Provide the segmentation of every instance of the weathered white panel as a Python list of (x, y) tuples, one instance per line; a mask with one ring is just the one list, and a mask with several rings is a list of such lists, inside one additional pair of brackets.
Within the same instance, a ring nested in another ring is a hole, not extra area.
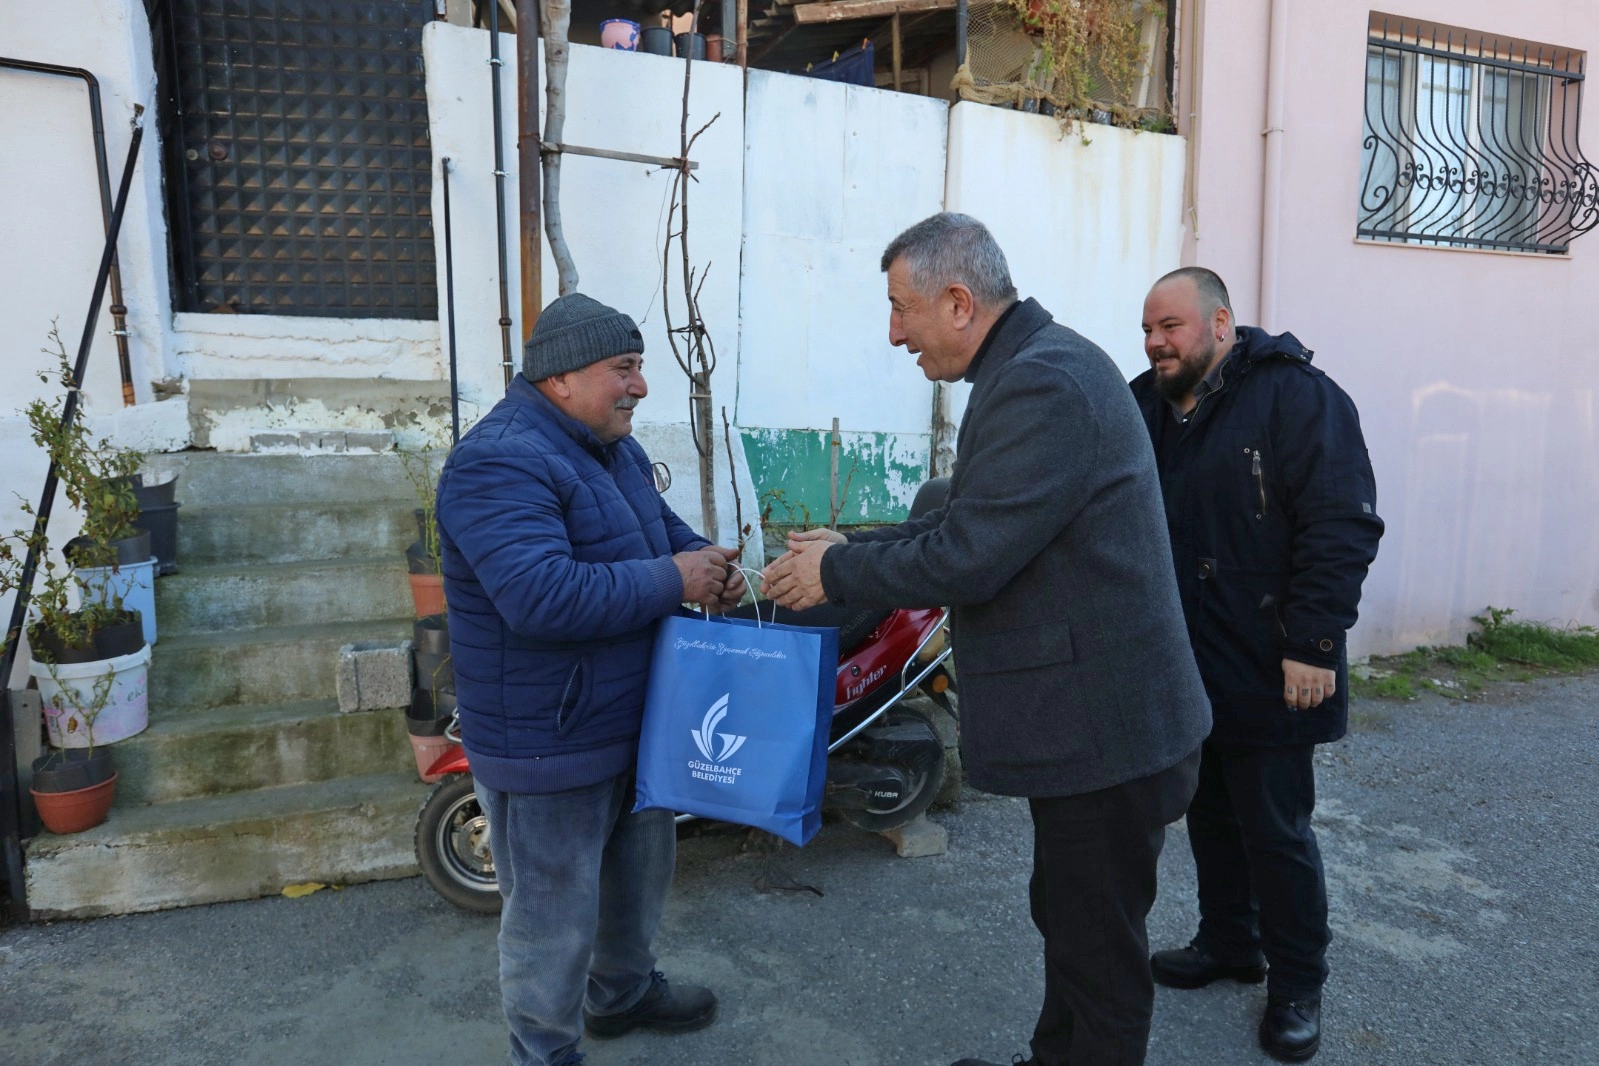
[[(561, 209), (564, 231), (579, 271), (580, 291), (632, 315), (644, 331), (650, 397), (638, 408), (639, 437), (655, 459), (669, 463), (674, 479), (669, 501), (695, 528), (702, 528), (694, 453), (686, 427), (688, 384), (672, 357), (661, 304), (662, 256), (671, 173), (644, 165), (567, 154), (562, 161)], [(444, 304), (444, 211), (438, 159), (450, 157), (457, 338), (463, 396), (489, 406), (504, 393), (501, 350), (489, 41), (487, 33), (435, 22), (423, 30), (431, 131), (435, 157), (434, 211), (442, 308)], [(690, 247), (694, 266), (711, 272), (700, 294), (700, 308), (715, 343), (721, 368), (712, 379), (716, 398), (732, 412), (738, 359), (738, 271), (743, 173), (741, 141), (742, 87), (738, 69), (703, 62), (694, 64), (691, 84), (689, 133), (717, 116), (690, 153), (699, 179), (690, 192)], [(573, 45), (567, 81), (568, 112), (564, 140), (572, 145), (669, 157), (678, 156), (684, 63), (662, 57)], [(521, 335), (515, 37), (501, 35), (510, 308), (513, 362), (520, 368)], [(736, 537), (726, 451), (717, 428), (715, 485), (718, 499), (718, 541), (731, 544)], [(543, 303), (558, 296), (557, 270), (546, 246), (542, 269)], [(738, 466), (746, 522), (754, 520), (753, 491), (740, 454)], [(682, 325), (681, 267), (674, 248), (674, 324)]]
[(743, 355), (740, 366), (738, 420), (741, 425), (780, 428), (827, 428), (836, 416), (845, 430), (926, 434), (931, 421), (932, 390), (911, 356), (888, 345), (886, 289), (878, 263), (884, 245), (907, 226), (942, 209), (947, 108), (940, 101), (751, 70), (746, 134), (743, 284)]
[(1178, 137), (1092, 125), (1063, 136), (1055, 119), (962, 102), (950, 114), (947, 208), (974, 216), (989, 226), (1004, 250), (1021, 296), (1036, 298), (1061, 321), (1104, 348), (1129, 378), (1148, 367), (1142, 352), (1141, 318), (1144, 295), (1157, 277), (1181, 265), (1184, 141)]
[[(457, 338), (464, 394), (490, 404), (503, 392), (500, 333), (489, 40), (485, 32), (434, 22), (423, 30), (431, 131), (436, 160), (433, 199), (441, 297), (444, 304), (444, 208), (437, 159), (450, 157)], [(561, 212), (565, 235), (579, 270), (579, 290), (632, 315), (643, 328), (652, 397), (639, 408), (639, 423), (686, 420), (687, 383), (672, 359), (661, 303), (662, 259), (671, 173), (641, 164), (569, 155), (562, 162)], [(723, 368), (712, 384), (731, 410), (738, 357), (738, 269), (743, 178), (741, 78), (736, 68), (697, 62), (691, 81), (689, 133), (717, 116), (690, 153), (699, 165), (690, 195), (690, 248), (696, 269), (711, 268), (699, 302)], [(573, 145), (670, 157), (678, 155), (684, 63), (662, 57), (573, 45), (566, 89), (569, 103), (564, 140)], [(510, 308), (513, 362), (520, 367), (521, 338), (515, 40), (501, 35)], [(544, 304), (558, 296), (556, 267), (546, 247), (542, 267)], [(682, 325), (681, 266), (674, 254), (674, 324)]]

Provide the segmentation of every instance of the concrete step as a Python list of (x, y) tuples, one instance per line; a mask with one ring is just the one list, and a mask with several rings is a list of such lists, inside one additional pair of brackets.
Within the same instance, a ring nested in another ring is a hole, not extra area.
[(28, 898), (35, 918), (87, 918), (259, 897), (300, 881), (344, 884), (414, 875), (413, 833), (416, 815), (430, 788), (417, 780), (414, 767), (404, 772), (370, 774), (320, 783), (234, 793), (149, 806), (115, 808), (102, 826), (71, 836), (40, 835), (29, 844), (26, 869)]
[(402, 709), (340, 713), (334, 700), (313, 700), (275, 705), (234, 707), (157, 716), (143, 733), (115, 744), (115, 763), (119, 775), (115, 802), (118, 807), (163, 804), (211, 795), (316, 783), (388, 770), (398, 772), (414, 764)]
[(387, 554), (381, 557), (237, 566), (190, 567), (156, 582), (157, 614), (162, 635), (285, 626), (315, 626), (331, 623), (402, 617), (413, 610), (403, 557)]
[(183, 566), (228, 565), (350, 558), (390, 551), (398, 558), (419, 535), (411, 501), (311, 502), (273, 503), (181, 508), (178, 526), (178, 558)]
[[(175, 474), (180, 477), (175, 496), (184, 506), (179, 523), (191, 508), (242, 504), (404, 501), (415, 507), (417, 496), (400, 453), (290, 455), (192, 451), (151, 455), (146, 464), (150, 472), (162, 477)], [(437, 457), (431, 467), (435, 478), (442, 459)]]
[(150, 671), (150, 703), (156, 713), (192, 708), (281, 703), (303, 699), (334, 699), (338, 649), (346, 643), (374, 640), (399, 641), (411, 638), (413, 619), (408, 611), (404, 618), (224, 631), (168, 634), (164, 627), (160, 642), (154, 646)]

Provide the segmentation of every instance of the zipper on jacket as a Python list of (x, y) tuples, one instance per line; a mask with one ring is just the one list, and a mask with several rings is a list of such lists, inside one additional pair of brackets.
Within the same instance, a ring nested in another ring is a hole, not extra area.
[(573, 694), (573, 687), (578, 681), (583, 665), (581, 659), (574, 666), (568, 680), (557, 708), (556, 723), (556, 729), (558, 736), (566, 726), (569, 711), (576, 710), (575, 704), (569, 704), (569, 700)]
[(1255, 480), (1258, 493), (1260, 507), (1256, 516), (1258, 521), (1262, 519), (1267, 509), (1267, 498), (1264, 484), (1261, 453), (1256, 448), (1252, 453), (1252, 473)]

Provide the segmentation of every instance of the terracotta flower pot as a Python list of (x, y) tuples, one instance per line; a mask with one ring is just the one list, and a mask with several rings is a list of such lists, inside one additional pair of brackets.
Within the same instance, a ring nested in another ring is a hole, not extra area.
[(56, 834), (70, 834), (86, 830), (104, 822), (111, 807), (117, 775), (114, 771), (109, 779), (85, 788), (64, 792), (42, 792), (30, 789), (39, 817), (47, 829)]
[(441, 574), (416, 574), (407, 574), (410, 585), (417, 618), (441, 613), (446, 609)]

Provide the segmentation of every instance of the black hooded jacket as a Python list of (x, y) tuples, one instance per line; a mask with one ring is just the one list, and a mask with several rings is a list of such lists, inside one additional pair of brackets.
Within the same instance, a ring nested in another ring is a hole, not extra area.
[[(1291, 333), (1273, 336), (1253, 327), (1238, 327), (1236, 348), (1223, 366), (1218, 389), (1203, 396), (1186, 422), (1178, 422), (1149, 370), (1131, 382), (1157, 453), (1169, 533), (1189, 636), (1213, 709), (1213, 738), (1232, 743), (1279, 745), (1331, 741), (1343, 736), (1347, 725), (1346, 633), (1356, 621), (1361, 587), (1385, 526), (1377, 514), (1375, 484), (1355, 405), (1311, 360), (1312, 354)], [(1284, 704), (1283, 658), (1337, 671), (1337, 693), (1315, 709), (1291, 712)]]

